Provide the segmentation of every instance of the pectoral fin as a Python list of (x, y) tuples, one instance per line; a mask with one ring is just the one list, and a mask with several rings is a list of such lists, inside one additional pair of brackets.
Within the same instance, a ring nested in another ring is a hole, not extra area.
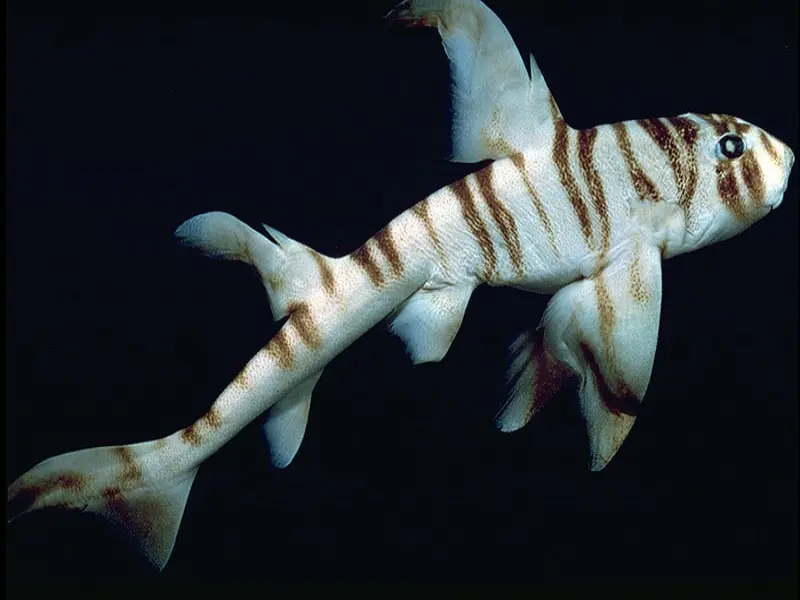
[[(661, 261), (659, 249), (643, 243), (636, 237), (615, 255), (615, 259), (596, 276), (578, 281), (563, 288), (553, 296), (544, 314), (543, 350), (532, 354), (530, 372), (538, 374), (537, 356), (544, 356), (566, 368), (580, 379), (579, 394), (581, 411), (586, 423), (590, 449), (590, 469), (599, 471), (609, 463), (631, 430), (649, 383), (656, 350), (661, 304)], [(534, 409), (539, 405), (535, 389), (539, 382), (535, 376), (527, 391), (527, 396), (534, 399)], [(513, 392), (509, 405), (517, 398), (527, 397), (523, 389)]]

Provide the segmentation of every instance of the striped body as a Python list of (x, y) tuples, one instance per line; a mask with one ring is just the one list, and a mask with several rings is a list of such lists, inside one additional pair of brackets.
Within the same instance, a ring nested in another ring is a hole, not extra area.
[[(376, 249), (383, 259), (362, 265), (374, 285), (405, 272), (405, 266), (423, 256), (435, 263), (427, 267), (433, 280), (453, 286), (465, 281), (472, 285), (510, 286), (548, 294), (581, 277), (591, 277), (607, 265), (615, 249), (625, 244), (635, 230), (661, 249), (664, 259), (705, 246), (709, 203), (722, 204), (729, 209), (733, 232), (750, 224), (779, 203), (793, 160), (792, 152), (779, 140), (743, 121), (719, 115), (684, 115), (676, 117), (623, 122), (576, 131), (559, 118), (554, 127), (540, 131), (539, 145), (497, 161), (436, 192), (399, 216), (363, 247)], [(730, 132), (753, 135), (740, 164), (710, 164), (707, 139)], [(381, 253), (381, 238), (393, 239), (398, 228), (402, 239), (413, 240), (411, 247)]]
[[(307, 276), (289, 282), (263, 277), (272, 295), (302, 293), (304, 297), (290, 298), (274, 309), (277, 317), (290, 316), (285, 325), (228, 386), (206, 416), (173, 437), (168, 444), (187, 466), (199, 464), (309, 375), (317, 372), (360, 336), (395, 311), (414, 294), (454, 289), (467, 298), (477, 285), (510, 286), (540, 292), (552, 292), (582, 278), (596, 278), (618, 250), (633, 242), (659, 246), (663, 255), (693, 250), (682, 243), (684, 224), (702, 219), (695, 212), (709, 196), (719, 196), (737, 218), (751, 219), (750, 212), (770, 209), (764, 190), (775, 183), (759, 172), (756, 186), (734, 168), (702, 174), (698, 145), (702, 129), (716, 131), (724, 127), (753, 129), (739, 121), (693, 116), (626, 122), (579, 131), (568, 128), (562, 120), (541, 135), (541, 146), (496, 162), (445, 187), (400, 214), (353, 253), (341, 258), (327, 257), (282, 235), (280, 239), (297, 259), (310, 265)], [(757, 138), (763, 146), (752, 150), (772, 156), (783, 144), (757, 129)], [(640, 273), (633, 267), (628, 275), (631, 296), (643, 295)], [(457, 330), (462, 314), (447, 315)], [(789, 154), (774, 163), (791, 165)], [(665, 211), (652, 208), (664, 203)], [(781, 187), (786, 180), (781, 170)]]
[(131, 445), (87, 449), (47, 459), (17, 479), (8, 489), (9, 517), (49, 506), (80, 508), (99, 513), (124, 526), (155, 566), (162, 568), (170, 556), (197, 467), (257, 417), (266, 413), (264, 432), (276, 467), (288, 466), (302, 442), (314, 387), (327, 363), (386, 317), (415, 363), (441, 361), (456, 336), (472, 292), (478, 285), (505, 286), (553, 294), (539, 330), (521, 334), (512, 347), (509, 399), (496, 420), (504, 432), (521, 428), (570, 378), (577, 378), (579, 399), (589, 438), (591, 469), (601, 469), (612, 459), (633, 425), (651, 376), (659, 328), (662, 260), (738, 234), (781, 203), (794, 160), (791, 149), (761, 129), (732, 116), (687, 114), (676, 117), (624, 122), (577, 131), (567, 126), (533, 59), (529, 74), (498, 16), (477, 0), (404, 1), (394, 12), (396, 18), (438, 28), (450, 61), (454, 84), (453, 161), (495, 161), (408, 208), (351, 254), (331, 259), (267, 226), (268, 238), (227, 213), (207, 213), (188, 220), (175, 232), (185, 243), (211, 255), (252, 264), (266, 287), (274, 318), (286, 320), (277, 333), (243, 368), (198, 421), (161, 439)]

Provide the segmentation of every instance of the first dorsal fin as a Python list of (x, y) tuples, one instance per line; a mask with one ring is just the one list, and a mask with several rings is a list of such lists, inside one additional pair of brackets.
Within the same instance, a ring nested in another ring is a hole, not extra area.
[(512, 37), (498, 16), (480, 0), (405, 0), (389, 13), (388, 17), (412, 25), (436, 27), (449, 60), (452, 98), (452, 162), (477, 162), (488, 159), (500, 159), (523, 151), (531, 145), (537, 132), (555, 119), (561, 119), (561, 114), (535, 61), (530, 56), (530, 76)]

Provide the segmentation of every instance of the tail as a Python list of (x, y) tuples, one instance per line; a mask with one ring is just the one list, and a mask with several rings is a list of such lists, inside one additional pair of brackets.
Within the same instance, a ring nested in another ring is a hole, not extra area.
[[(123, 526), (139, 548), (158, 569), (163, 568), (171, 554), (190, 489), (199, 466), (262, 413), (269, 410), (265, 431), (275, 465), (285, 466), (292, 460), (304, 436), (311, 393), (325, 365), (377, 323), (391, 315), (398, 335), (404, 340), (416, 362), (441, 359), (457, 330), (472, 288), (468, 285), (422, 290), (431, 268), (430, 258), (418, 249), (425, 232), (408, 210), (347, 257), (330, 259), (272, 229), (267, 229), (274, 242), (224, 212), (196, 216), (179, 227), (176, 234), (186, 243), (210, 255), (241, 260), (255, 267), (264, 282), (275, 317), (289, 317), (269, 343), (256, 353), (199, 420), (163, 439), (125, 446), (93, 448), (65, 454), (44, 461), (16, 480), (8, 489), (9, 518), (49, 506), (71, 508), (95, 512)], [(395, 242), (391, 228), (404, 232)]]
[[(210, 212), (193, 217), (177, 228), (176, 233), (184, 245), (198, 249), (208, 256), (241, 261), (254, 267), (266, 289), (274, 319), (278, 320), (309, 301), (311, 294), (323, 290), (332, 291), (334, 281), (332, 268), (334, 259), (322, 255), (311, 248), (286, 236), (277, 230), (264, 225), (272, 240), (230, 214), (219, 212)], [(300, 447), (307, 427), (312, 392), (322, 373), (321, 369), (290, 392), (268, 411), (263, 430), (272, 464), (280, 469), (290, 464)]]
[(128, 446), (100, 447), (71, 452), (45, 460), (21, 476), (9, 486), (7, 500), (7, 518), (9, 522), (26, 513), (48, 507), (54, 507), (84, 511), (101, 515), (125, 530), (134, 546), (160, 571), (171, 556), (185, 507), (197, 470), (197, 466), (176, 468), (173, 462), (166, 460), (164, 452), (170, 440), (166, 439), (141, 443)]
[[(193, 425), (165, 438), (131, 445), (92, 448), (63, 454), (43, 461), (21, 476), (8, 487), (7, 518), (9, 522), (26, 513), (49, 507), (81, 510), (101, 515), (125, 529), (135, 547), (160, 571), (171, 556), (189, 494), (200, 464), (210, 454), (204, 450), (205, 437), (219, 428), (219, 416), (212, 410)], [(314, 290), (330, 286), (330, 260), (273, 229), (266, 229), (276, 243), (226, 213), (208, 213), (192, 218), (179, 227), (176, 233), (186, 245), (197, 247), (209, 255), (242, 261), (254, 267), (264, 283), (275, 319), (299, 310)], [(298, 450), (305, 431), (311, 394), (321, 372), (321, 368), (296, 386), (270, 408), (264, 429), (274, 464), (280, 467), (288, 465)]]

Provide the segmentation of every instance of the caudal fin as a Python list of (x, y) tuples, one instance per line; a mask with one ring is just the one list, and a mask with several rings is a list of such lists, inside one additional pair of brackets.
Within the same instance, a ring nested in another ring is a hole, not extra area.
[(43, 461), (21, 476), (9, 486), (7, 498), (7, 518), (9, 522), (26, 513), (50, 507), (82, 510), (101, 515), (126, 531), (133, 545), (139, 549), (157, 569), (161, 570), (171, 556), (186, 504), (197, 470), (196, 466), (177, 471), (161, 458), (167, 439), (127, 446), (101, 447), (66, 453)]

